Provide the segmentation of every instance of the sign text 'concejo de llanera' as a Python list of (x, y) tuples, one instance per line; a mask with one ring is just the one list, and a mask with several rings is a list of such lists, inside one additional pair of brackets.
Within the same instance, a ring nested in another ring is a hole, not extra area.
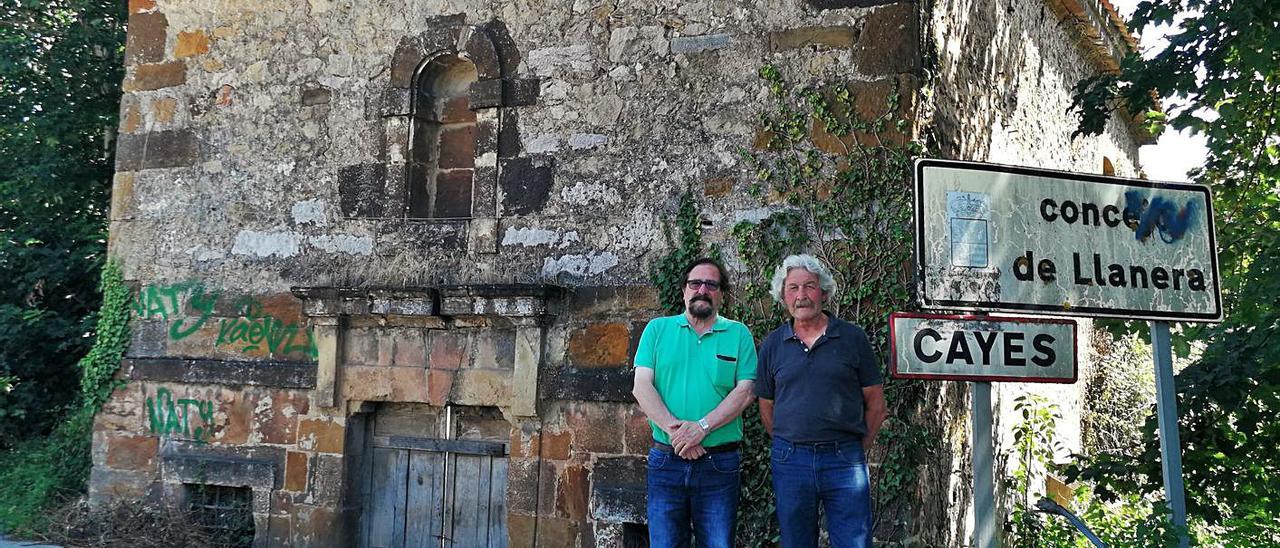
[(924, 159), (916, 162), (916, 252), (922, 304), (925, 308), (1007, 311), (1033, 311), (1058, 314), (1192, 321), (1218, 321), (1222, 314), (1210, 195), (1206, 186), (1156, 182), (979, 163)]

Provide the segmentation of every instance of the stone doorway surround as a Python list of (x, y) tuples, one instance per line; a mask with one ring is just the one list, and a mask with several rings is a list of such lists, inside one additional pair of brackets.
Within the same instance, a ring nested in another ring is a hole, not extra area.
[(302, 300), (319, 351), (311, 404), (345, 416), (348, 427), (341, 470), (328, 470), (337, 477), (326, 480), (341, 484), (344, 496), (340, 506), (341, 537), (352, 541), (359, 528), (361, 472), (367, 469), (372, 454), (363, 446), (364, 423), (381, 404), (424, 404), (438, 410), (448, 406), (495, 407), (515, 433), (539, 421), (538, 388), (540, 369), (544, 368), (546, 332), (559, 312), (565, 291), (558, 286), (523, 284), (485, 284), (393, 289), (293, 288), (292, 293)]

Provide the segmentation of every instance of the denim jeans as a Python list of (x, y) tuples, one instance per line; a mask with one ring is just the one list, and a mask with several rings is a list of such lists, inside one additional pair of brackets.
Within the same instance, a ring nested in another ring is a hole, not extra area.
[(647, 510), (650, 544), (654, 548), (685, 548), (690, 546), (691, 532), (699, 548), (727, 548), (733, 545), (737, 506), (739, 499), (741, 458), (738, 450), (707, 454), (697, 460), (685, 460), (674, 454), (651, 447), (648, 455), (647, 486)]
[(781, 532), (781, 543), (784, 548), (816, 547), (818, 543), (818, 518), (819, 504), (823, 507), (832, 548), (872, 546), (872, 510), (867, 467), (861, 441), (855, 440), (817, 444), (795, 444), (775, 436), (771, 446), (771, 466)]

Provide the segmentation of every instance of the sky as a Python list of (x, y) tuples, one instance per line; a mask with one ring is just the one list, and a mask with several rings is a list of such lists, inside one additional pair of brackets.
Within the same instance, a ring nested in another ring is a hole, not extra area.
[[(1156, 144), (1140, 147), (1140, 162), (1148, 178), (1152, 180), (1187, 182), (1187, 170), (1203, 165), (1207, 150), (1203, 136), (1191, 136), (1187, 131), (1175, 132), (1170, 129), (1163, 133)], [(1145, 55), (1166, 43), (1163, 38), (1169, 27), (1147, 28), (1140, 38), (1140, 46)], [(1127, 20), (1140, 0), (1110, 0), (1123, 17)]]

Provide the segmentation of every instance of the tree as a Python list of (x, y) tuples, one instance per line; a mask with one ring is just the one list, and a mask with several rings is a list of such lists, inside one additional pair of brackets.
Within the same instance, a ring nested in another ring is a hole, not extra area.
[[(1179, 419), (1189, 512), (1248, 544), (1280, 541), (1280, 450), (1280, 427), (1275, 423), (1280, 404), (1280, 3), (1272, 0), (1158, 0), (1140, 2), (1128, 26), (1134, 31), (1172, 22), (1178, 27), (1166, 46), (1145, 60), (1134, 54), (1124, 61), (1119, 72), (1086, 79), (1077, 86), (1074, 107), (1079, 116), (1079, 134), (1099, 134), (1112, 112), (1142, 113), (1157, 131), (1167, 128), (1187, 129), (1206, 136), (1209, 151), (1205, 166), (1191, 173), (1194, 180), (1213, 188), (1226, 320), (1222, 324), (1185, 328), (1184, 336), (1207, 343), (1202, 358), (1177, 375)], [(1082, 474), (1099, 482), (1104, 492), (1159, 492), (1161, 480), (1154, 416), (1145, 424), (1144, 445), (1139, 455), (1102, 457)], [(1155, 112), (1161, 101), (1167, 105), (1165, 114)]]
[(16, 439), (46, 432), (75, 397), (80, 383), (74, 364), (89, 348), (94, 317), (100, 300), (96, 281), (104, 259), (107, 214), (113, 170), (113, 144), (123, 71), (126, 7), (117, 0), (17, 0), (0, 7), (0, 155), (6, 168), (0, 174), (0, 288), (0, 378), (8, 378), (13, 385), (0, 392), (0, 449), (11, 445)]

